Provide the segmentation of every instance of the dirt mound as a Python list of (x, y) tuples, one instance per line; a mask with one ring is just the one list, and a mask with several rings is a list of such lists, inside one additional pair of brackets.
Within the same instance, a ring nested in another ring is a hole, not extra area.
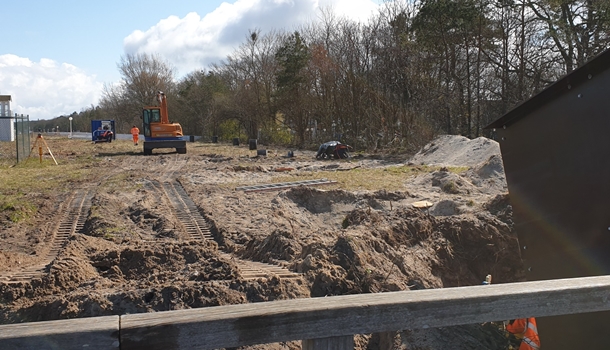
[(495, 154), (491, 156), (486, 161), (478, 164), (472, 169), (474, 173), (478, 176), (483, 179), (496, 178), (504, 178), (504, 169), (501, 157), (500, 155)]
[[(392, 191), (381, 189), (385, 178), (380, 179), (375, 191), (352, 186), (349, 179), (363, 174), (384, 177), (389, 166), (407, 169), (394, 157), (356, 155), (350, 160), (315, 161), (315, 151), (301, 152), (291, 158), (276, 156), (286, 151), (271, 151), (267, 157), (251, 157), (248, 149), (229, 146), (194, 144), (186, 155), (170, 153), (143, 157), (126, 153), (118, 155), (106, 150), (102, 160), (112, 165), (104, 176), (78, 181), (94, 194), (82, 231), (73, 233), (41, 276), (23, 283), (0, 283), (0, 323), (8, 323), (181, 309), (284, 299), (450, 287), (480, 284), (487, 274), (493, 274), (494, 284), (522, 280), (523, 273), (508, 200), (497, 144), (491, 140), (444, 136), (439, 138), (419, 152), (416, 164), (445, 164), (463, 168), (417, 166), (392, 183)], [(38, 211), (32, 224), (1, 223), (0, 267), (5, 276), (41, 262), (51, 246), (57, 217), (74, 189), (69, 185), (48, 195), (29, 194)], [(415, 349), (505, 348), (506, 339), (482, 325), (402, 332), (402, 348)], [(241, 277), (239, 259), (279, 264), (303, 275), (299, 278), (267, 277), (249, 281)], [(246, 192), (235, 189), (240, 186), (318, 178), (322, 176), (340, 180), (329, 187), (300, 187), (278, 191)], [(379, 336), (357, 335), (355, 341), (358, 350), (378, 348)], [(299, 342), (251, 346), (244, 349), (298, 349)], [(415, 209), (413, 202), (432, 202), (429, 208)], [(171, 192), (181, 193), (181, 185), (187, 196), (171, 196)], [(195, 222), (201, 230), (201, 238), (193, 229)], [(98, 146), (111, 149), (121, 142)], [(8, 220), (10, 209), (0, 220)], [(395, 349), (401, 346), (397, 339)]]
[(471, 140), (463, 136), (449, 135), (443, 135), (438, 137), (424, 147), (409, 160), (409, 164), (426, 165), (451, 166), (474, 166), (489, 159), (493, 155), (501, 155), (499, 144), (491, 139), (480, 137)]
[(50, 266), (50, 273), (42, 278), (18, 284), (0, 284), (0, 323), (8, 323), (118, 314), (171, 310), (280, 299), (288, 297), (303, 297), (309, 294), (293, 281), (281, 281), (276, 279), (247, 282), (239, 279), (235, 262), (221, 258), (215, 244), (204, 245), (192, 242), (153, 244), (143, 244), (135, 246), (120, 246), (99, 238), (83, 236), (75, 236), (62, 251), (59, 256)]
[(468, 178), (472, 184), (478, 187), (482, 192), (492, 194), (490, 193), (507, 192), (507, 184), (504, 171), (503, 163), (500, 155), (493, 154), (487, 160), (476, 165), (467, 171), (464, 176)]
[(459, 204), (452, 200), (441, 200), (433, 205), (430, 209), (430, 214), (437, 216), (449, 216), (456, 215), (460, 214)]
[(291, 200), (300, 206), (315, 214), (320, 213), (331, 212), (333, 209), (333, 205), (344, 203), (350, 203), (355, 204), (357, 197), (353, 194), (346, 191), (338, 190), (333, 190), (327, 191), (303, 186), (297, 188), (291, 189), (284, 193), (285, 197)]
[(510, 205), (508, 192), (503, 194), (499, 194), (494, 197), (484, 204), (485, 209), (489, 211), (492, 214), (498, 217), (502, 221), (506, 223), (510, 226), (514, 225), (513, 224), (512, 215), (512, 206)]
[(479, 190), (469, 182), (466, 178), (454, 173), (449, 172), (445, 169), (440, 169), (442, 170), (431, 173), (431, 185), (438, 187), (444, 192), (450, 194), (466, 194), (473, 193)]
[[(431, 213), (435, 215), (454, 215), (459, 213), (472, 211), (475, 200), (479, 201), (484, 193), (497, 193), (497, 189), (491, 189), (487, 188), (482, 185), (478, 186), (470, 182), (470, 178), (464, 173), (458, 174), (450, 172), (445, 167), (440, 170), (422, 175), (420, 175), (411, 182), (426, 195), (422, 198), (434, 203)], [(414, 193), (415, 197), (419, 197), (418, 193)], [(455, 209), (449, 210), (452, 206)]]
[[(486, 274), (491, 273), (499, 283), (512, 281), (515, 275), (521, 275), (522, 266), (518, 257), (511, 253), (517, 246), (517, 241), (509, 226), (489, 215), (469, 216), (434, 217), (415, 209), (401, 209), (388, 213), (358, 209), (347, 215), (345, 231), (335, 239), (304, 245), (296, 266), (312, 280), (312, 296), (402, 290), (413, 287), (430, 288), (480, 284)], [(468, 255), (473, 251), (477, 252), (476, 258)]]
[(292, 261), (301, 249), (301, 246), (293, 233), (286, 230), (276, 229), (268, 236), (261, 239), (256, 237), (249, 241), (240, 255), (244, 258), (256, 261), (269, 262), (273, 263), (279, 260), (286, 261)]

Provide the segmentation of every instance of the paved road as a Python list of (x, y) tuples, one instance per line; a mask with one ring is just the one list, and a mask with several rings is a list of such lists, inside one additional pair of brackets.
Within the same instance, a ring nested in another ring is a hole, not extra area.
[[(92, 137), (90, 132), (73, 132), (72, 134), (72, 138), (79, 139), (86, 139), (91, 140), (91, 136)], [(71, 133), (67, 132), (63, 132), (55, 133), (57, 132), (53, 132), (49, 133), (43, 133), (43, 136), (47, 135), (52, 136), (60, 136), (69, 137)], [(124, 140), (128, 140), (132, 139), (131, 134), (116, 134), (116, 139)], [(141, 137), (143, 137), (142, 134)]]

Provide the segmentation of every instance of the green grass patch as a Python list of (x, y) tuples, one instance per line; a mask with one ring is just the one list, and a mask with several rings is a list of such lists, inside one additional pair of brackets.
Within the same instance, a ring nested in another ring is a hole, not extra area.
[[(40, 164), (41, 163), (30, 162), (32, 163), (20, 164), (12, 168), (6, 169), (0, 172), (0, 193), (4, 194), (0, 199), (0, 217), (8, 217), (11, 222), (18, 222), (26, 220), (34, 216), (37, 211), (37, 205), (31, 202), (36, 196), (42, 196), (55, 192), (63, 192), (72, 187), (74, 183), (82, 181), (89, 176), (91, 169), (84, 169), (79, 166), (73, 165), (60, 166)], [(35, 196), (29, 199), (23, 193), (33, 194)]]
[(457, 174), (460, 174), (470, 169), (470, 167), (465, 166), (462, 166), (458, 167), (446, 167), (449, 172)]
[[(0, 218), (16, 222), (24, 221), (34, 216), (37, 211), (36, 199), (49, 194), (62, 193), (74, 188), (75, 184), (87, 182), (95, 175), (96, 164), (101, 160), (95, 156), (95, 145), (83, 140), (51, 139), (45, 139), (59, 165), (55, 164), (46, 147), (43, 144), (43, 158), (40, 162), (37, 150), (27, 160), (17, 164), (15, 159), (10, 157), (0, 157), (0, 212)], [(2, 143), (1, 149), (5, 150), (14, 147), (14, 143)]]
[(22, 193), (15, 193), (17, 194), (5, 195), (0, 195), (0, 218), (3, 217), (14, 223), (20, 222), (28, 219), (36, 214), (37, 210), (36, 206), (26, 199)]

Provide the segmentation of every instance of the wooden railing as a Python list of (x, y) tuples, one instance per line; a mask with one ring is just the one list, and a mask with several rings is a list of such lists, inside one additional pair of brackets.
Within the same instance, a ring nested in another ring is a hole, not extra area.
[(539, 317), (610, 310), (610, 276), (568, 279), (426, 290), (353, 295), (244, 304), (150, 313), (4, 325), (0, 325), (0, 349), (119, 349), (123, 350), (144, 349), (210, 349), (297, 340), (303, 340), (303, 349), (353, 349), (353, 334), (379, 333), (407, 329), (430, 328), (505, 320), (532, 316)]

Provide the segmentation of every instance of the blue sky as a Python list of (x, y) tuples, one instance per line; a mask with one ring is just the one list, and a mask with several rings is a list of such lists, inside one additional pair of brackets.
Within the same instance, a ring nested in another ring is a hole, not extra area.
[(383, 0), (184, 0), (170, 1), (148, 0), (110, 0), (100, 1), (78, 0), (0, 0), (3, 33), (0, 48), (0, 95), (12, 95), (11, 109), (13, 113), (28, 114), (32, 120), (47, 119), (81, 110), (98, 103), (103, 85), (117, 83), (121, 77), (116, 66), (123, 54), (143, 52), (158, 54), (176, 68), (178, 78), (195, 69), (205, 68), (207, 64), (222, 60), (243, 42), (249, 30), (260, 29), (263, 33), (275, 29), (291, 30), (295, 25), (313, 21), (321, 8), (330, 7), (338, 15), (364, 21)]

